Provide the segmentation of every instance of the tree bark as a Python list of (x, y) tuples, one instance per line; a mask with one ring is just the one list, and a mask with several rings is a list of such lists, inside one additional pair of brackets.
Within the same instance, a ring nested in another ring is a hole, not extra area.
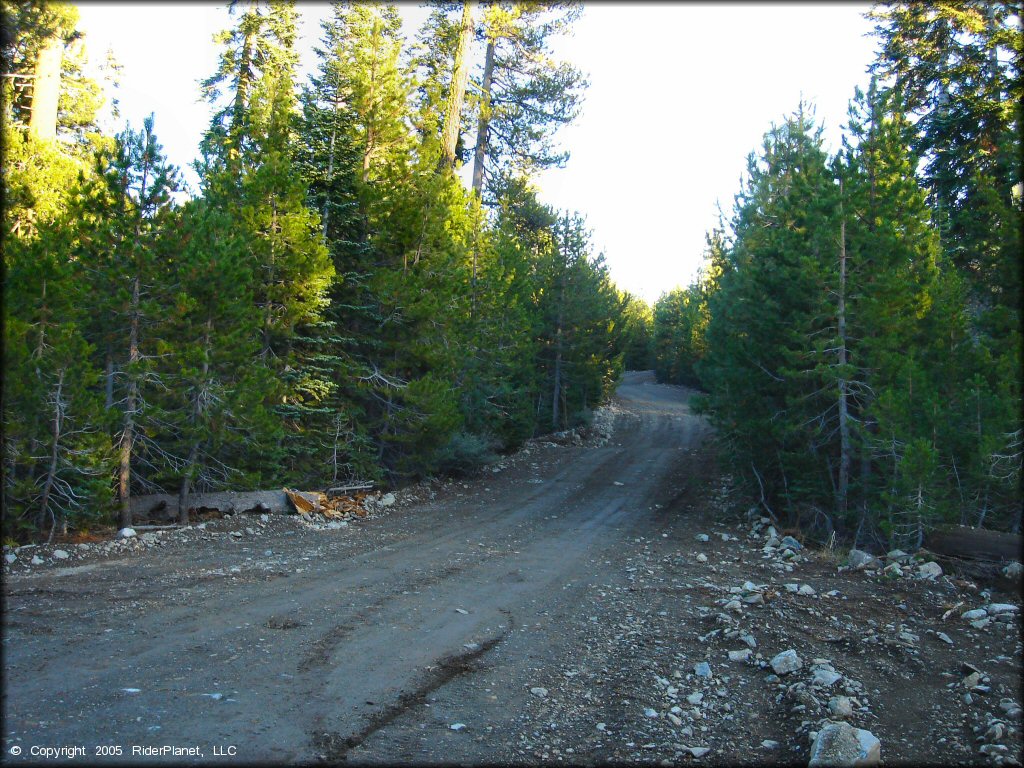
[[(850, 448), (850, 435), (848, 409), (848, 385), (845, 368), (847, 364), (846, 313), (845, 302), (846, 272), (845, 220), (842, 209), (842, 203), (840, 199), (840, 254), (839, 263), (840, 269), (837, 320), (839, 340), (838, 361), (840, 366), (838, 411), (839, 415), (840, 455), (837, 488), (837, 511), (841, 520), (845, 519), (847, 511), (849, 478), (851, 462)], [(842, 195), (842, 185), (840, 181), (840, 195)]]
[[(136, 372), (132, 370), (129, 377), (124, 419), (124, 426), (120, 448), (119, 471), (120, 528), (130, 527), (132, 520), (130, 497), (131, 461), (134, 446), (135, 428), (135, 415), (138, 398), (138, 381)], [(139, 356), (139, 311), (141, 288), (141, 279), (137, 272), (133, 283), (130, 316), (129, 347), (129, 367), (138, 362)]]
[[(188, 502), (191, 480), (191, 473), (197, 461), (202, 441), (199, 437), (193, 436), (188, 456), (179, 488), (178, 501), (178, 520), (181, 525), (188, 525)], [(203, 343), (203, 360), (201, 368), (201, 388), (196, 391), (189, 423), (194, 429), (202, 412), (203, 388), (207, 387), (212, 330), (212, 317), (208, 317), (205, 325)]]
[(334, 118), (332, 125), (329, 152), (327, 175), (327, 187), (322, 212), (321, 220), (322, 242), (327, 243), (330, 207), (329, 203), (330, 199), (330, 191), (334, 173), (336, 146), (336, 140), (338, 131), (337, 122), (340, 111), (340, 101), (336, 90), (334, 102)]
[(53, 35), (45, 40), (38, 54), (34, 73), (31, 112), (29, 126), (29, 136), (40, 141), (56, 141), (56, 132), (62, 65), (65, 43), (59, 36)]
[(494, 67), (495, 43), (493, 39), (488, 39), (486, 51), (482, 84), (482, 93), (475, 151), (472, 181), (472, 189), (478, 198), (482, 197), (482, 190), (484, 179), (484, 167), (487, 151), (490, 115), (490, 103), (491, 87)]
[[(143, 213), (137, 215), (132, 246), (132, 252), (135, 268), (129, 312), (128, 388), (124, 416), (124, 427), (120, 449), (118, 479), (120, 510), (120, 528), (131, 527), (132, 515), (130, 497), (131, 467), (136, 425), (135, 419), (139, 396), (138, 372), (134, 369), (140, 359), (139, 336), (141, 320), (142, 265), (139, 260), (141, 242)], [(139, 191), (139, 201), (146, 200), (150, 166), (149, 153), (145, 152)], [(147, 148), (152, 137), (147, 129), (146, 142)]]
[[(40, 529), (44, 525), (49, 506), (49, 501), (55, 480), (59, 461), (59, 451), (63, 422), (63, 386), (65, 370), (61, 369), (55, 386), (54, 399), (54, 409), (52, 425), (52, 437), (50, 463), (40, 502), (40, 508), (38, 521)], [(53, 523), (48, 540), (52, 541), (56, 529), (57, 519), (53, 515)]]
[(564, 272), (560, 282), (560, 299), (555, 339), (556, 352), (554, 378), (552, 408), (552, 428), (557, 430), (559, 425), (561, 389), (562, 355), (562, 338), (564, 314), (565, 292), (565, 277)]
[(440, 164), (441, 168), (455, 166), (455, 151), (461, 127), (461, 115), (469, 73), (469, 55), (473, 31), (473, 6), (477, 3), (466, 1), (464, 5), (459, 39), (456, 47), (452, 81), (445, 113)]

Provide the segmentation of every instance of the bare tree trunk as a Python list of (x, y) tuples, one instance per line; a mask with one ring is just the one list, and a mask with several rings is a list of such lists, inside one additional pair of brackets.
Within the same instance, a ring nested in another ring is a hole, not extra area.
[(486, 50), (482, 86), (482, 94), (473, 169), (472, 188), (478, 198), (482, 197), (482, 188), (484, 180), (484, 166), (487, 152), (490, 115), (490, 106), (491, 86), (494, 66), (495, 44), (494, 39), (489, 39)]
[[(124, 416), (124, 427), (120, 449), (118, 480), (120, 508), (120, 528), (131, 527), (132, 515), (130, 496), (131, 474), (131, 462), (134, 446), (136, 424), (135, 420), (139, 396), (138, 372), (134, 368), (140, 359), (139, 337), (141, 320), (142, 267), (138, 255), (142, 244), (141, 239), (143, 215), (141, 212), (136, 219), (133, 241), (131, 245), (135, 268), (129, 312), (129, 323), (128, 388)], [(148, 158), (143, 164), (139, 190), (139, 200), (146, 200), (150, 166)], [(150, 138), (147, 134), (147, 147)]]
[(108, 345), (106, 356), (105, 375), (105, 408), (108, 410), (113, 407), (114, 381), (114, 366), (113, 353)]
[[(188, 525), (188, 498), (190, 490), (191, 476), (192, 471), (197, 461), (202, 441), (199, 437), (193, 436), (191, 445), (179, 488), (178, 501), (178, 517), (180, 525)], [(203, 343), (203, 360), (201, 368), (201, 387), (196, 391), (189, 423), (194, 428), (202, 413), (204, 390), (207, 385), (207, 379), (209, 371), (209, 361), (213, 323), (212, 317), (208, 317), (205, 325)]]
[(55, 141), (63, 55), (65, 44), (59, 36), (53, 35), (45, 40), (38, 54), (34, 73), (31, 112), (29, 126), (29, 135), (39, 141)]
[(340, 110), (340, 101), (336, 92), (334, 103), (334, 115), (335, 121), (332, 125), (331, 135), (329, 147), (329, 153), (327, 175), (327, 188), (321, 216), (322, 240), (326, 244), (327, 238), (330, 208), (329, 203), (330, 186), (333, 180), (335, 160), (337, 131), (338, 132), (336, 121)]
[[(129, 375), (128, 388), (124, 418), (124, 426), (120, 448), (119, 471), (120, 528), (131, 527), (132, 517), (130, 498), (131, 460), (134, 446), (135, 430), (135, 415), (138, 403), (138, 381), (136, 372), (132, 370)], [(129, 367), (139, 361), (139, 339), (141, 283), (141, 277), (137, 272), (133, 283), (130, 314), (129, 349)]]
[[(849, 478), (851, 461), (850, 433), (848, 411), (848, 385), (845, 368), (847, 364), (846, 312), (845, 304), (846, 276), (845, 220), (842, 211), (842, 202), (840, 199), (840, 275), (837, 318), (839, 341), (838, 353), (840, 370), (838, 410), (839, 414), (840, 456), (837, 489), (837, 506), (840, 519), (845, 520), (847, 511)], [(842, 183), (840, 183), (840, 195), (842, 195)]]
[(468, 0), (464, 4), (459, 40), (456, 47), (452, 81), (445, 113), (440, 163), (440, 167), (454, 167), (456, 147), (461, 128), (461, 115), (469, 73), (469, 53), (473, 32), (473, 7), (477, 4)]
[(559, 425), (561, 389), (562, 363), (562, 342), (565, 295), (565, 277), (563, 273), (561, 280), (561, 290), (555, 340), (556, 355), (555, 362), (552, 408), (552, 428), (557, 430)]
[[(64, 406), (62, 395), (65, 369), (60, 369), (55, 387), (54, 396), (50, 463), (40, 502), (40, 508), (38, 520), (38, 527), (42, 528), (49, 510), (50, 497), (56, 477), (59, 460), (59, 450), (62, 433)], [(50, 531), (49, 540), (52, 540), (56, 529), (56, 516), (53, 516), (53, 526)]]

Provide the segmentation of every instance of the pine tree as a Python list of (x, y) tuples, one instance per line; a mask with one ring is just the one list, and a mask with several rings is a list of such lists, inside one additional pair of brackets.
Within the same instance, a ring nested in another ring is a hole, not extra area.
[(570, 64), (552, 60), (549, 48), (552, 36), (568, 32), (582, 9), (578, 3), (515, 3), (491, 2), (485, 6), (482, 33), (486, 46), (481, 78), (472, 185), (477, 195), (482, 196), (486, 177), (491, 176), (497, 184), (506, 184), (511, 175), (529, 175), (545, 168), (563, 166), (569, 153), (557, 151), (553, 143), (553, 134), (578, 116), (587, 83), (582, 73)]
[(85, 273), (84, 277), (102, 309), (86, 325), (88, 337), (103, 357), (106, 369), (106, 408), (118, 412), (118, 493), (121, 527), (130, 527), (133, 484), (153, 488), (146, 475), (132, 470), (137, 460), (157, 472), (161, 464), (176, 461), (151, 437), (153, 425), (161, 419), (158, 405), (150, 394), (159, 388), (153, 362), (161, 339), (159, 310), (166, 287), (164, 272), (170, 245), (166, 236), (175, 214), (173, 196), (180, 188), (176, 169), (168, 165), (155, 135), (151, 115), (140, 132), (127, 128), (118, 136), (114, 151), (98, 153), (96, 177), (87, 183), (71, 208), (80, 226), (75, 256)]

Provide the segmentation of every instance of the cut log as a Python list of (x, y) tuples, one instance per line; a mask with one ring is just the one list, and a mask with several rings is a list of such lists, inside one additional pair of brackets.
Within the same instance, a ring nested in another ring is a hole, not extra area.
[(927, 535), (924, 542), (925, 548), (934, 553), (950, 557), (975, 560), (1002, 561), (1019, 560), (1021, 553), (1022, 537), (1017, 534), (958, 526), (936, 530)]
[[(284, 514), (291, 514), (295, 509), (282, 489), (265, 491), (198, 493), (190, 494), (188, 504), (190, 513), (200, 510), (214, 510), (224, 513), (238, 513), (254, 511)], [(177, 518), (178, 494), (153, 494), (141, 496), (132, 496), (131, 501), (132, 515), (141, 519)]]
[(372, 482), (363, 482), (361, 483), (357, 483), (329, 488), (326, 493), (329, 495), (344, 495), (351, 491), (368, 490), (372, 490), (375, 484)]

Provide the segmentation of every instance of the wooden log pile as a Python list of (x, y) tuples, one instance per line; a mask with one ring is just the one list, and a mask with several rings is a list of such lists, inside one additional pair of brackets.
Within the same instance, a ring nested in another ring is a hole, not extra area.
[[(330, 519), (338, 519), (352, 515), (362, 517), (368, 513), (362, 503), (372, 488), (373, 483), (357, 483), (329, 489), (326, 493), (318, 491), (311, 492), (286, 489), (238, 492), (228, 491), (209, 493), (194, 493), (187, 498), (190, 517), (202, 512), (217, 512), (223, 514), (258, 513), (289, 514), (296, 512), (304, 516), (318, 514)], [(131, 504), (133, 518), (139, 522), (157, 523), (175, 521), (178, 515), (178, 497), (174, 494), (151, 494), (132, 497)]]

